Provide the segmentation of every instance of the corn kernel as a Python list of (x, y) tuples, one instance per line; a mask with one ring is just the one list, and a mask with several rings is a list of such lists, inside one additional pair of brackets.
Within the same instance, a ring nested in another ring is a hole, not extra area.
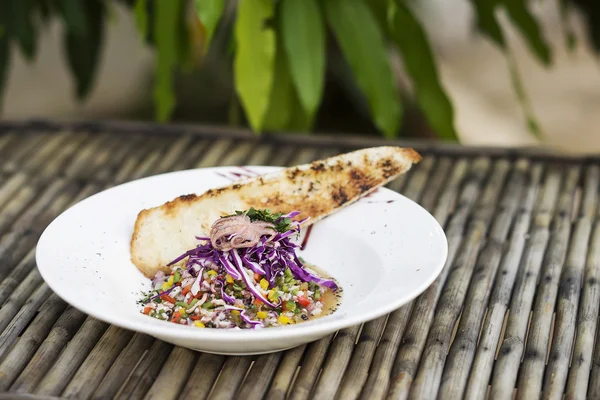
[(194, 321), (194, 325), (197, 327), (201, 328), (205, 328), (205, 326), (202, 322), (198, 321)]
[(262, 280), (261, 278), (260, 285), (263, 290), (267, 290), (268, 288), (269, 282), (265, 279), (263, 278)]
[(257, 313), (257, 317), (260, 319), (264, 319), (267, 318), (268, 313), (264, 311), (260, 311)]
[(278, 321), (282, 324), (289, 324), (291, 322), (289, 318), (283, 314), (278, 317)]
[(232, 277), (228, 274), (226, 274), (225, 278), (227, 283), (233, 283), (234, 281)]

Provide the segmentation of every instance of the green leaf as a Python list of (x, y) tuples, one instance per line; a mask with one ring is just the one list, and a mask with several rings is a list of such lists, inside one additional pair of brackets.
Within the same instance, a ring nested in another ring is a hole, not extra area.
[(344, 55), (350, 66), (359, 87), (365, 95), (370, 105), (370, 110), (376, 126), (388, 137), (393, 137), (397, 133), (402, 117), (402, 109), (394, 77), (390, 65), (383, 34), (377, 22), (370, 9), (360, 0), (329, 0), (324, 3), (328, 21)]
[(269, 102), (269, 106), (264, 121), (264, 130), (277, 131), (286, 129), (291, 118), (293, 103), (293, 98), (295, 95), (292, 80), (285, 55), (282, 51), (283, 49), (277, 45), (277, 56), (275, 61), (274, 80), (277, 83), (272, 86)]
[(273, 82), (275, 54), (275, 32), (267, 23), (274, 15), (274, 2), (270, 0), (241, 0), (238, 7), (234, 31), (235, 36), (236, 50), (234, 61), (234, 73), (236, 90), (252, 128), (256, 132), (261, 132), (265, 116), (268, 108), (271, 89)]
[[(585, 25), (587, 26), (585, 34), (590, 42), (590, 44), (596, 52), (600, 51), (600, 4), (598, 1), (580, 0), (571, 1), (574, 7), (577, 7), (579, 13), (584, 19)], [(562, 0), (565, 2), (568, 0)]]
[(87, 97), (95, 81), (97, 69), (103, 44), (105, 7), (103, 0), (87, 0), (81, 3), (84, 8), (83, 14), (84, 22), (83, 26), (84, 32), (81, 31), (80, 21), (71, 20), (72, 14), (62, 15), (67, 21), (67, 30), (65, 36), (65, 44), (67, 52), (67, 60), (72, 73), (76, 81), (76, 94), (79, 99), (83, 99)]
[(569, 15), (570, 11), (568, 1), (566, 0), (560, 0), (559, 3), (560, 9), (561, 21), (563, 28), (565, 39), (565, 44), (569, 51), (574, 51), (577, 44), (576, 36), (571, 25), (569, 21)]
[(521, 32), (528, 44), (531, 50), (536, 54), (540, 61), (547, 65), (551, 64), (551, 50), (543, 37), (539, 26), (536, 20), (530, 12), (527, 7), (524, 0), (503, 0), (503, 4), (512, 22)]
[(58, 0), (58, 8), (64, 22), (69, 32), (73, 35), (86, 35), (88, 31), (86, 12), (86, 2), (79, 0)]
[(205, 45), (204, 47), (206, 52), (224, 11), (225, 5), (225, 0), (196, 0), (195, 5), (198, 17), (204, 26), (206, 33)]
[(54, 7), (53, 0), (38, 0), (37, 4), (39, 11), (40, 18), (42, 22), (47, 23), (52, 15), (55, 11), (53, 8)]
[(136, 0), (134, 8), (134, 13), (136, 25), (139, 32), (143, 40), (147, 39), (149, 26), (148, 17), (147, 0)]
[(10, 60), (9, 37), (5, 33), (0, 36), (0, 110), (2, 107), (4, 90), (8, 74)]
[(320, 103), (323, 92), (325, 69), (325, 33), (323, 19), (319, 5), (316, 0), (284, 0), (281, 4), (280, 32), (287, 57), (293, 83), (303, 106), (309, 115), (314, 115)]
[(524, 113), (525, 118), (530, 132), (534, 135), (538, 137), (541, 135), (541, 130), (533, 112), (529, 99), (526, 94), (520, 74), (517, 67), (516, 61), (511, 53), (507, 53), (510, 75), (513, 87), (514, 88)]
[(390, 29), (390, 35), (402, 54), (405, 67), (412, 80), (416, 90), (416, 96), (419, 104), (431, 126), (442, 138), (449, 140), (457, 140), (457, 134), (454, 127), (454, 110), (440, 83), (434, 59), (429, 42), (421, 25), (403, 1), (396, 0), (396, 5)]
[(476, 22), (480, 31), (502, 48), (506, 47), (503, 32), (496, 18), (495, 10), (501, 0), (472, 0), (476, 16)]
[(540, 136), (540, 130), (530, 105), (529, 100), (525, 92), (521, 78), (515, 61), (507, 46), (500, 26), (495, 16), (495, 8), (504, 2), (514, 0), (472, 0), (475, 8), (479, 28), (483, 34), (487, 35), (491, 39), (503, 50), (508, 60), (509, 67), (509, 71), (513, 87), (523, 110), (529, 130), (536, 136)]
[(173, 73), (178, 60), (179, 44), (178, 40), (180, 15), (182, 5), (182, 0), (171, 0), (167, 1), (158, 1), (155, 3), (156, 7), (153, 30), (156, 47), (157, 56), (156, 79), (154, 91), (154, 99), (156, 106), (155, 114), (157, 119), (162, 122), (167, 121), (170, 117), (175, 106), (175, 97), (173, 85)]
[(9, 23), (12, 29), (12, 34), (18, 41), (22, 52), (25, 57), (30, 60), (34, 57), (36, 50), (36, 40), (37, 32), (32, 22), (32, 18), (35, 6), (35, 0), (20, 0), (11, 2), (11, 14)]
[(307, 133), (312, 127), (314, 120), (314, 115), (309, 115), (304, 109), (300, 101), (298, 94), (294, 91), (291, 99), (290, 114), (291, 114), (287, 125), (287, 131), (301, 133)]

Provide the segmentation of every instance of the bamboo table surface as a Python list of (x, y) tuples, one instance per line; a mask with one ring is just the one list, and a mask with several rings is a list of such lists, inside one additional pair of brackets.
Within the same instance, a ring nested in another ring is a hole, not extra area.
[(561, 158), (540, 151), (472, 148), (428, 143), (407, 143), (425, 155), (422, 162), (388, 186), (421, 204), (443, 225), (449, 241), (449, 258), (439, 278), (417, 299), (385, 317), (341, 331), (310, 344), (279, 353), (245, 357), (228, 357), (191, 351), (90, 318), (65, 303), (45, 285), (35, 266), (35, 245), (43, 229), (64, 209), (85, 197), (116, 184), (167, 171), (223, 165), (293, 165), (385, 142), (369, 139), (296, 135), (256, 137), (246, 132), (197, 127), (110, 123), (0, 123), (0, 398), (45, 399), (49, 398), (266, 399), (432, 399), (537, 398), (600, 399), (600, 342), (596, 341), (600, 296), (600, 221), (599, 216), (600, 158)]

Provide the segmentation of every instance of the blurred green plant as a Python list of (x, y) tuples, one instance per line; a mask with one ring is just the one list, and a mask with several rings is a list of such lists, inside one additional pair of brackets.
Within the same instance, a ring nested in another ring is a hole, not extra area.
[[(235, 91), (250, 126), (256, 133), (268, 130), (310, 130), (322, 102), (329, 44), (332, 40), (341, 52), (355, 82), (368, 107), (369, 114), (376, 128), (388, 138), (396, 136), (400, 129), (403, 113), (403, 97), (392, 69), (389, 51), (398, 51), (413, 85), (415, 100), (433, 130), (443, 139), (457, 140), (453, 107), (439, 79), (434, 56), (423, 26), (412, 11), (410, 0), (110, 0), (0, 0), (0, 96), (3, 91), (10, 64), (12, 46), (17, 46), (26, 59), (33, 60), (37, 50), (37, 38), (44, 23), (55, 17), (62, 21), (66, 58), (76, 84), (76, 95), (83, 102), (93, 87), (102, 51), (104, 32), (114, 4), (124, 4), (134, 13), (139, 32), (144, 41), (153, 47), (157, 58), (154, 92), (155, 115), (158, 121), (169, 121), (175, 107), (174, 77), (176, 72), (193, 68), (205, 55), (218, 29), (230, 29)], [(497, 17), (498, 11), (503, 10), (528, 44), (531, 51), (543, 65), (551, 65), (551, 51), (524, 0), (470, 0), (476, 13), (476, 27), (506, 54), (513, 83), (532, 132), (539, 131)], [(573, 33), (566, 29), (566, 43), (574, 45)], [(566, 0), (560, 0), (565, 16), (570, 8)], [(227, 15), (233, 16), (232, 24), (222, 23)], [(597, 27), (591, 36), (599, 38)], [(585, 10), (586, 1), (578, 0)]]

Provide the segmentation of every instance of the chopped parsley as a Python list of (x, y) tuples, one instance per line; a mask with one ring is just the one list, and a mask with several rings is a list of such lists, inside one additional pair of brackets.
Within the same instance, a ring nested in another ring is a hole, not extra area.
[(271, 223), (274, 225), (277, 232), (284, 233), (290, 230), (292, 221), (290, 218), (282, 218), (283, 213), (279, 212), (277, 213), (273, 213), (268, 209), (256, 209), (252, 207), (248, 210), (244, 211), (236, 211), (236, 215), (247, 215), (252, 222), (257, 221), (263, 221)]

